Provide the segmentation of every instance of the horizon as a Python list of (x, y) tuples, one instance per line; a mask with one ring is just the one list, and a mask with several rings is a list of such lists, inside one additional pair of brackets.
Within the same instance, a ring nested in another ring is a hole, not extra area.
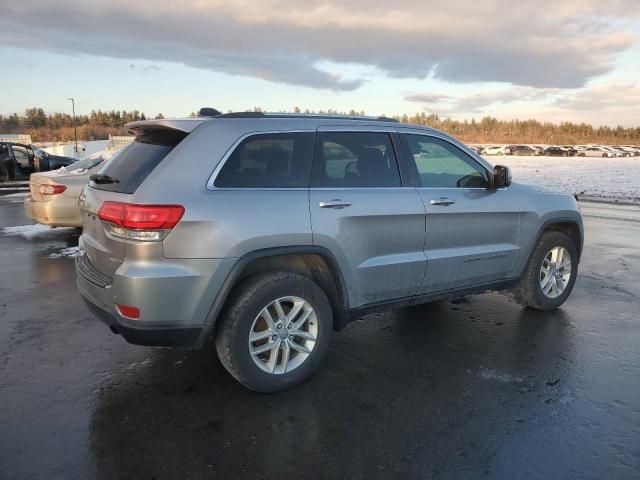
[(410, 116), (422, 112), (460, 121), (493, 117), (502, 120), (534, 120), (553, 123), (586, 123), (595, 127), (640, 126), (640, 7), (631, 0), (608, 2), (568, 0), (557, 6), (552, 0), (523, 2), (516, 10), (498, 0), (478, 5), (468, 0), (454, 0), (444, 9), (427, 2), (407, 1), (389, 6), (384, 2), (356, 0), (345, 4), (331, 0), (307, 8), (289, 0), (241, 1), (229, 4), (216, 0), (203, 0), (178, 6), (123, 2), (61, 0), (54, 8), (42, 0), (30, 0), (6, 7), (0, 22), (0, 57), (12, 70), (0, 80), (0, 114), (10, 115), (38, 105), (48, 113), (71, 113), (70, 97), (76, 98), (76, 115), (87, 115), (93, 110), (139, 110), (150, 116), (180, 117), (207, 105), (222, 111), (244, 111), (259, 106), (266, 111), (293, 111), (295, 106), (310, 110), (365, 111), (367, 115)]

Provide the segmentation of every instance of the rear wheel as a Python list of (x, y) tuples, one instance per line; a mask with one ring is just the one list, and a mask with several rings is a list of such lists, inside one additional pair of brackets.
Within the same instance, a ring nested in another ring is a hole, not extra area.
[(269, 272), (251, 277), (238, 286), (228, 304), (216, 337), (216, 348), (222, 364), (241, 384), (253, 390), (261, 392), (272, 392), (286, 389), (302, 382), (318, 368), (327, 351), (333, 326), (332, 311), (328, 300), (321, 288), (306, 276), (285, 272)]
[(578, 267), (576, 246), (571, 238), (566, 233), (555, 231), (545, 231), (540, 239), (518, 284), (514, 290), (515, 299), (522, 305), (541, 310), (548, 310), (555, 309), (564, 303), (572, 291), (575, 281)]

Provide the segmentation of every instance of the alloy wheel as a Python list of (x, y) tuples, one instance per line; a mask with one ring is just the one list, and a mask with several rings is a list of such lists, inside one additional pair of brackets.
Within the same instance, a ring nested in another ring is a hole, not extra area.
[(563, 293), (570, 281), (572, 268), (570, 253), (563, 247), (559, 246), (551, 249), (544, 258), (542, 264), (539, 277), (540, 285), (543, 294), (549, 298), (557, 298)]
[(310, 303), (300, 297), (288, 296), (274, 300), (262, 309), (253, 322), (249, 336), (248, 344), (251, 357), (255, 365), (265, 372), (271, 374), (282, 374), (287, 373), (297, 368), (305, 362), (315, 347), (318, 333), (318, 324), (315, 310)]

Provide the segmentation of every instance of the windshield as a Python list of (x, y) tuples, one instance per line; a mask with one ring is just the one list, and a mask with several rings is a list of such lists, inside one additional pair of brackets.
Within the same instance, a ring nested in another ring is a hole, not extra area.
[(32, 150), (35, 155), (41, 158), (43, 158), (47, 156), (49, 154), (43, 150), (40, 149), (32, 146)]
[(66, 171), (73, 171), (88, 170), (93, 168), (114, 157), (117, 153), (102, 151), (91, 155), (85, 159), (81, 161), (77, 162), (70, 166), (66, 167)]

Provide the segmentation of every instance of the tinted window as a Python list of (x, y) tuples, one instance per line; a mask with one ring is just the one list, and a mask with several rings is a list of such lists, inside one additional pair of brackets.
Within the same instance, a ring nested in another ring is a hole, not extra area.
[(166, 156), (172, 149), (186, 137), (187, 133), (167, 128), (159, 128), (152, 130), (147, 130), (140, 134), (136, 135), (135, 141), (127, 146), (101, 169), (100, 173), (113, 178), (117, 182), (96, 184), (94, 181), (89, 184), (97, 189), (129, 194), (134, 192), (154, 169)]
[(446, 141), (431, 136), (406, 134), (402, 136), (413, 158), (417, 170), (419, 186), (426, 187), (450, 187), (457, 188), (486, 187), (488, 184), (485, 170), (473, 159), (460, 149)]
[(397, 163), (390, 135), (386, 133), (374, 132), (325, 132), (318, 135), (318, 140), (316, 148), (316, 170), (314, 186), (321, 187), (339, 187), (343, 188), (360, 187), (396, 187), (401, 185)]
[(314, 133), (307, 133), (291, 133), (257, 134), (243, 140), (229, 157), (217, 176), (215, 182), (215, 187), (230, 188), (308, 188), (313, 151)]

